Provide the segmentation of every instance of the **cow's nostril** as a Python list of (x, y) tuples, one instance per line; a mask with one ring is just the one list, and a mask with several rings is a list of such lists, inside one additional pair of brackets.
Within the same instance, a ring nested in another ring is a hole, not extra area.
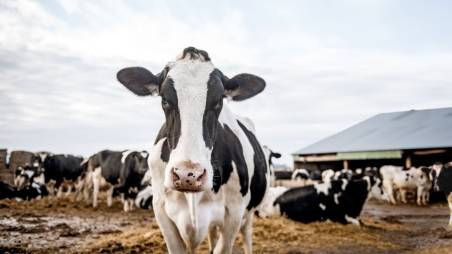
[(197, 179), (197, 181), (201, 181), (206, 175), (206, 171), (205, 168), (203, 172)]
[(188, 175), (189, 177), (195, 175), (191, 172), (189, 172)]
[(177, 181), (181, 179), (180, 178), (178, 174), (174, 172), (176, 171), (174, 170), (178, 170), (177, 169), (178, 168), (173, 169), (172, 173), (173, 179), (173, 181)]

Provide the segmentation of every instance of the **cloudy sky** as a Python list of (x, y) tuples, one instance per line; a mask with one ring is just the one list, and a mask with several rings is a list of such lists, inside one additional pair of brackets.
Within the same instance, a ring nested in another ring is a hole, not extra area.
[(376, 114), (384, 112), (452, 106), (452, 3), (448, 1), (351, 0), (347, 1), (128, 1), (115, 0), (85, 1), (70, 0), (23, 1), (4, 0), (0, 2), (0, 146), (12, 149), (41, 150), (88, 155), (104, 148), (123, 149), (149, 149), (163, 120), (159, 98), (136, 98), (116, 81), (115, 74), (121, 67), (141, 65), (157, 73), (185, 47), (194, 46), (208, 51), (214, 64), (230, 77), (243, 71), (260, 75), (267, 81), (267, 88), (263, 93), (245, 102), (228, 104), (237, 112), (255, 121), (259, 138), (266, 144), (285, 155), (281, 162), (290, 163), (292, 152)]

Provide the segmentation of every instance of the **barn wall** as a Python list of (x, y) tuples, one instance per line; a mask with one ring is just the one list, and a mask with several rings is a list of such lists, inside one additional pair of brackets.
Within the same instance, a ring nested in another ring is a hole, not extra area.
[(7, 149), (0, 149), (0, 180), (9, 184), (13, 184), (14, 178), (14, 173), (11, 169), (7, 167), (7, 160), (6, 162), (7, 154)]

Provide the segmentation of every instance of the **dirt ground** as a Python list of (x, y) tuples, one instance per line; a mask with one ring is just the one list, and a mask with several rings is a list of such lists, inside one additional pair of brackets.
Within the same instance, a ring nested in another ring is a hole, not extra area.
[[(57, 200), (50, 198), (28, 202), (17, 202), (13, 200), (0, 200), (0, 253), (166, 253), (166, 249), (151, 210), (138, 210), (128, 213), (122, 212), (120, 203), (116, 202), (113, 208), (107, 208), (105, 202), (96, 210), (85, 204), (73, 202), (69, 199)], [(282, 218), (268, 220), (256, 219), (254, 225), (253, 247), (255, 253), (419, 253), (452, 253), (452, 232), (444, 229), (448, 222), (448, 208), (446, 204), (441, 204), (424, 207), (409, 205), (392, 206), (387, 204), (368, 202), (362, 214), (364, 226), (342, 225), (328, 222), (307, 224), (301, 224)], [(243, 253), (239, 238), (233, 253)], [(199, 249), (199, 253), (208, 253), (206, 242)]]

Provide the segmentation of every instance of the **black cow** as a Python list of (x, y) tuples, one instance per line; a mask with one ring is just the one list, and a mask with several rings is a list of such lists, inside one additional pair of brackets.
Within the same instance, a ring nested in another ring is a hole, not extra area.
[(64, 189), (66, 186), (67, 190), (66, 197), (71, 191), (74, 186), (76, 190), (76, 196), (79, 196), (82, 186), (82, 179), (84, 175), (85, 167), (82, 165), (83, 159), (82, 157), (70, 155), (62, 154), (55, 154), (57, 155), (49, 154), (40, 154), (41, 161), (41, 166), (44, 173), (44, 179), (50, 193), (54, 194), (55, 190), (57, 190), (57, 197), (61, 197)]
[(452, 228), (452, 162), (449, 162), (449, 163), (443, 166), (441, 165), (435, 164), (432, 169), (431, 173), (433, 180), (434, 190), (436, 191), (440, 191), (444, 192), (447, 198), (450, 211), (450, 216), (449, 225), (448, 223), (449, 228)]
[(263, 205), (266, 211), (259, 211), (260, 215), (264, 214), (268, 216), (277, 215), (284, 215), (293, 220), (304, 223), (329, 220), (344, 224), (350, 223), (360, 225), (359, 217), (369, 192), (375, 181), (373, 177), (367, 176), (360, 180), (353, 180), (349, 181), (345, 179), (339, 180), (333, 180), (322, 183), (289, 189), (281, 194), (281, 189), (275, 189), (275, 192), (280, 192), (271, 200), (266, 200), (266, 202), (271, 202), (271, 205)]
[(129, 211), (133, 206), (133, 199), (136, 195), (137, 189), (141, 186), (141, 182), (146, 172), (149, 168), (147, 163), (148, 153), (146, 152), (138, 152), (129, 150), (119, 151), (104, 150), (91, 156), (88, 162), (88, 169), (92, 172), (93, 194), (93, 207), (98, 207), (98, 194), (101, 187), (109, 186), (109, 190), (107, 196), (107, 201), (109, 208), (112, 204), (112, 198), (115, 194), (119, 194), (122, 196), (124, 203), (124, 211)]

